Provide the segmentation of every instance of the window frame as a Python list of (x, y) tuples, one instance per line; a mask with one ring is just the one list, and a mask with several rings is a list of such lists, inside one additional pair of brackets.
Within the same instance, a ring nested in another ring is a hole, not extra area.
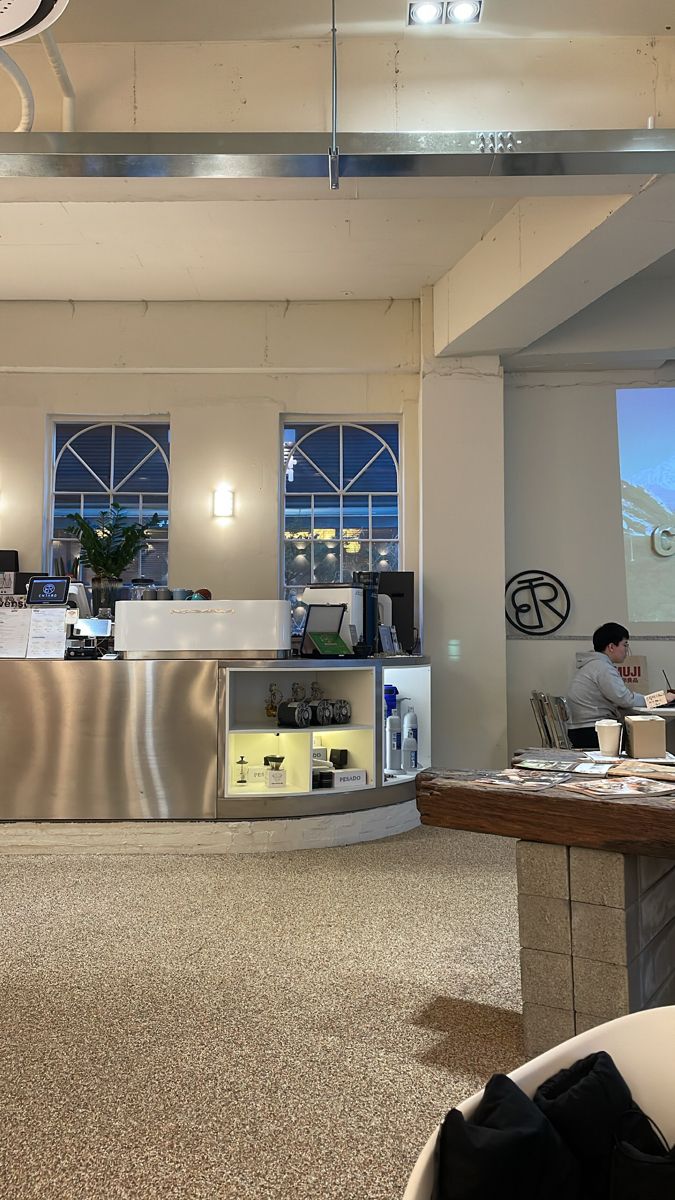
[[(359, 429), (378, 438), (391, 456), (396, 470), (397, 492), (387, 492), (372, 490), (365, 492), (351, 491), (352, 485), (360, 476), (355, 476), (347, 489), (342, 486), (336, 490), (332, 480), (328, 480), (333, 491), (321, 494), (336, 496), (339, 502), (346, 494), (368, 496), (369, 530), (368, 542), (372, 547), (372, 497), (376, 495), (388, 495), (396, 498), (398, 523), (398, 561), (397, 570), (403, 570), (404, 554), (403, 486), (404, 473), (402, 432), (403, 424), (401, 414), (391, 415), (382, 414), (373, 420), (362, 416), (316, 416), (312, 414), (284, 414), (280, 418), (279, 527), (278, 534), (279, 557), (278, 578), (279, 597), (286, 599), (290, 586), (286, 582), (285, 561), (286, 480), (285, 429), (297, 425), (313, 425), (311, 432), (303, 436), (308, 437), (323, 429), (337, 426)], [(398, 456), (377, 431), (377, 425), (397, 426), (398, 431)], [(343, 565), (343, 538), (339, 537), (341, 573), (337, 583), (342, 581)], [(363, 475), (373, 459), (358, 472)], [(310, 577), (313, 563), (313, 554), (310, 563)], [(293, 445), (299, 445), (302, 438)], [(340, 468), (342, 481), (342, 462)]]
[[(49, 416), (47, 491), (44, 509), (45, 515), (43, 535), (43, 560), (47, 565), (47, 570), (53, 571), (55, 543), (54, 524), (56, 493), (55, 485), (58, 465), (56, 447), (57, 427), (69, 426), (78, 427), (78, 435), (100, 426), (112, 427), (111, 459), (114, 465), (114, 449), (115, 429), (120, 427), (132, 430), (146, 437), (150, 436), (147, 427), (156, 426), (166, 428), (170, 447), (171, 431), (169, 414), (148, 416), (136, 414), (131, 417), (120, 416), (54, 415)], [(171, 520), (171, 460), (160, 443), (155, 438), (155, 448), (149, 452), (147, 457), (159, 450), (165, 462), (167, 470), (167, 493), (141, 492), (134, 493), (141, 499), (146, 496), (167, 494), (167, 527), (156, 540), (166, 543), (168, 561)], [(123, 494), (124, 482), (140, 468), (144, 458), (117, 485), (105, 490), (94, 490), (90, 493), (80, 491), (80, 496), (100, 496), (102, 509), (115, 498), (116, 493)], [(70, 436), (65, 441), (58, 454), (58, 460), (71, 442)], [(95, 478), (93, 469), (85, 465)]]

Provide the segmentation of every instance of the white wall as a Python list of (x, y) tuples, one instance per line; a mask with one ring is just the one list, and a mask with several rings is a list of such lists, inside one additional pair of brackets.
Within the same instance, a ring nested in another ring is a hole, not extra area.
[[(404, 569), (418, 569), (418, 457), (417, 434), (419, 329), (418, 305), (413, 302), (345, 302), (332, 304), (118, 304), (0, 303), (0, 546), (18, 548), (25, 569), (43, 565), (44, 484), (50, 417), (168, 415), (171, 423), (170, 584), (210, 587), (215, 596), (264, 598), (278, 595), (280, 423), (286, 414), (401, 418), (403, 429)], [(228, 523), (211, 518), (211, 492), (220, 481), (235, 488), (237, 517)]]
[[(664, 128), (675, 124), (675, 40), (621, 37), (561, 39), (403, 38), (399, 40), (347, 38), (339, 43), (340, 129), (354, 131), (475, 129), (644, 128), (651, 113)], [(77, 128), (84, 131), (311, 131), (330, 128), (330, 44), (327, 38), (319, 41), (295, 41), (209, 43), (63, 44), (62, 53), (77, 92)], [(60, 94), (40, 45), (23, 43), (9, 48), (34, 87), (37, 102), (36, 131), (61, 128)], [(20, 104), (12, 82), (0, 71), (0, 128), (11, 131), (18, 123)]]
[(576, 651), (591, 649), (590, 634), (602, 623), (612, 619), (628, 625), (634, 652), (647, 655), (650, 686), (662, 686), (661, 668), (675, 672), (675, 641), (642, 641), (639, 636), (672, 636), (672, 625), (638, 625), (628, 623), (624, 562), (616, 417), (616, 388), (673, 384), (673, 370), (506, 375), (505, 390), (506, 578), (525, 568), (550, 570), (566, 584), (572, 599), (571, 616), (558, 637), (507, 639), (509, 738), (510, 749), (538, 742), (528, 696), (533, 688), (564, 694), (573, 671)]

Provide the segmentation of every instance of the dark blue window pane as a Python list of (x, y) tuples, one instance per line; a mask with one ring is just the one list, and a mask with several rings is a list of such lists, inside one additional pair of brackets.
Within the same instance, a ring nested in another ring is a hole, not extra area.
[(347, 486), (376, 454), (382, 447), (381, 441), (364, 430), (345, 426), (343, 430), (343, 486)]
[(396, 539), (398, 535), (398, 500), (396, 496), (382, 496), (372, 495), (372, 538), (377, 539)]
[(112, 428), (108, 425), (100, 425), (89, 429), (71, 439), (70, 447), (91, 469), (107, 488), (110, 482)]
[(59, 452), (68, 441), (78, 433), (89, 427), (86, 424), (58, 423), (55, 428), (55, 453), (57, 456)]
[(304, 438), (299, 447), (310, 460), (338, 487), (340, 486), (340, 428), (334, 425), (319, 430)]
[(333, 492), (334, 490), (326, 479), (308, 463), (299, 450), (294, 451), (295, 465), (293, 469), (293, 482), (287, 479), (286, 488), (289, 493), (296, 492)]
[(109, 498), (105, 493), (100, 496), (85, 496), (84, 501), (84, 518), (94, 525), (98, 525), (101, 512), (109, 513)]
[(116, 493), (114, 497), (115, 503), (119, 504), (124, 514), (127, 523), (136, 522), (140, 521), (140, 498), (137, 492), (135, 493)]
[(314, 518), (313, 535), (315, 539), (337, 541), (340, 537), (340, 503), (338, 495), (334, 494), (330, 496), (316, 496), (314, 504)]
[(376, 430), (379, 435), (389, 446), (392, 450), (397, 461), (399, 458), (399, 427), (395, 424), (384, 424), (376, 426)]
[[(115, 461), (114, 482), (115, 488), (124, 480), (124, 488), (133, 489), (137, 485), (131, 482), (131, 478), (146, 456), (152, 455), (150, 462), (156, 463), (156, 470), (161, 471), (154, 486), (147, 484), (147, 490), (165, 491), (168, 486), (166, 466), (160, 453), (155, 448), (155, 440), (135, 430), (120, 426), (115, 429)], [(143, 464), (141, 471), (145, 471), (149, 464)]]
[(369, 538), (369, 499), (367, 495), (352, 495), (348, 493), (343, 497), (343, 529), (345, 538)]
[(103, 486), (86, 467), (71, 452), (67, 447), (63, 452), (57, 468), (55, 479), (55, 490), (64, 492), (85, 491), (104, 491)]
[[(165, 491), (168, 487), (168, 474), (165, 462), (159, 450), (155, 450), (147, 461), (128, 477), (123, 480), (125, 489), (134, 490), (138, 492)], [(116, 453), (115, 468), (115, 476), (123, 479), (126, 471), (118, 465), (118, 458)], [(145, 446), (150, 449), (149, 443)]]
[(141, 520), (147, 520), (157, 513), (160, 529), (167, 529), (169, 521), (168, 495), (154, 494), (144, 494), (141, 498), (142, 503), (141, 512)]
[(79, 513), (80, 509), (81, 499), (79, 494), (63, 495), (56, 496), (54, 501), (53, 534), (53, 538), (64, 538), (68, 536), (68, 530), (72, 526), (72, 522), (69, 518), (68, 514)]
[(396, 492), (398, 487), (396, 467), (392, 458), (387, 450), (383, 450), (376, 460), (354, 483), (354, 491), (359, 492), (380, 492), (385, 491)]
[(304, 533), (306, 537), (311, 537), (311, 497), (306, 495), (287, 496), (285, 507), (285, 533), (290, 534)]
[[(163, 448), (168, 460), (170, 457), (170, 428), (168, 424), (139, 424), (136, 427), (148, 435), (152, 440), (157, 442)], [(118, 426), (117, 432), (119, 435), (120, 429)]]

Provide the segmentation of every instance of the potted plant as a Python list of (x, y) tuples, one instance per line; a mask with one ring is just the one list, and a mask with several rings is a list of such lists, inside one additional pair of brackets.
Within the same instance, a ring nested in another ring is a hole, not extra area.
[(151, 530), (160, 524), (158, 514), (154, 514), (146, 524), (128, 521), (126, 514), (118, 503), (114, 502), (107, 509), (100, 512), (96, 521), (92, 522), (75, 512), (67, 515), (72, 524), (67, 531), (70, 536), (78, 539), (81, 546), (79, 564), (92, 570), (92, 601), (95, 614), (102, 607), (110, 607), (114, 612), (114, 605), (122, 583), (122, 574), (131, 565), (139, 550), (148, 548), (148, 539)]

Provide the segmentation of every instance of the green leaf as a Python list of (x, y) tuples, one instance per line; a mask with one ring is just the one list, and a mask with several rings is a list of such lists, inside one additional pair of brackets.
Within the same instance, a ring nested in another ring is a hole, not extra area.
[(81, 545), (80, 564), (90, 568), (94, 575), (118, 579), (133, 561), (140, 550), (148, 548), (148, 531), (161, 525), (157, 512), (144, 524), (126, 521), (126, 514), (119, 504), (114, 502), (109, 508), (100, 512), (97, 520), (93, 523), (76, 513), (67, 514), (67, 519), (72, 522), (66, 531), (68, 536), (78, 539)]

